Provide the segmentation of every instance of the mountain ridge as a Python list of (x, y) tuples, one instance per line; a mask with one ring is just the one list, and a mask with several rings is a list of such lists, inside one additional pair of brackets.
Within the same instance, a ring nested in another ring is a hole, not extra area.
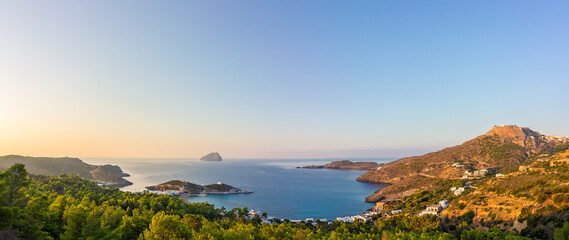
[[(518, 166), (530, 157), (555, 146), (569, 143), (569, 137), (547, 136), (526, 127), (521, 127), (514, 125), (495, 126), (489, 131), (482, 135), (456, 146), (449, 147), (419, 156), (408, 157), (384, 164), (382, 169), (371, 170), (358, 177), (357, 181), (387, 184), (392, 185), (377, 191), (365, 200), (369, 202), (376, 202), (384, 199), (391, 200), (400, 198), (411, 194), (419, 190), (428, 188), (428, 186), (438, 179), (460, 179), (465, 170), (486, 169), (499, 172), (509, 168)], [(465, 165), (463, 167), (452, 167), (453, 164)]]

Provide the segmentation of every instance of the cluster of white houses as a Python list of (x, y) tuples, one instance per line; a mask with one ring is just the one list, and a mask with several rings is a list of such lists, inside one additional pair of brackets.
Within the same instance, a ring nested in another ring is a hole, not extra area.
[(462, 194), (466, 189), (465, 187), (451, 187), (450, 190), (454, 195), (458, 196)]
[(353, 222), (357, 220), (360, 220), (364, 222), (373, 220), (372, 219), (371, 216), (378, 214), (378, 212), (372, 211), (370, 212), (362, 213), (362, 214), (354, 216), (338, 217), (337, 216), (336, 220), (344, 222)]
[[(266, 217), (262, 215), (261, 211), (250, 210), (248, 215), (244, 217), (246, 221), (247, 220), (252, 220), (256, 217), (254, 216), (259, 216), (262, 222), (265, 223), (269, 224), (269, 225), (276, 222), (277, 218), (269, 216), (266, 216)], [(297, 224), (311, 222), (312, 225), (315, 226), (317, 225), (317, 222), (332, 224), (332, 222), (325, 218), (319, 219), (310, 218), (306, 218), (303, 220), (290, 220), (290, 222), (297, 223)], [(283, 219), (279, 219), (281, 222), (285, 220)]]
[[(474, 178), (478, 178), (483, 177), (487, 175), (489, 171), (486, 169), (481, 169), (472, 171), (468, 170), (464, 171), (464, 175), (462, 177), (463, 179)], [(460, 163), (456, 162), (451, 165), (453, 167), (460, 168), (467, 167), (467, 165)]]
[(245, 215), (245, 220), (253, 220), (253, 218), (257, 215), (259, 216), (262, 222), (269, 224), (275, 223), (276, 222), (274, 217), (268, 217), (262, 216), (262, 215), (261, 211), (256, 211), (252, 209), (253, 210), (250, 210), (248, 215), (246, 217)]
[(461, 195), (462, 193), (466, 191), (466, 189), (470, 188), (470, 182), (468, 182), (464, 184), (463, 187), (452, 187), (450, 188), (450, 192), (457, 196)]
[(472, 171), (467, 170), (465, 171), (463, 176), (462, 177), (463, 179), (476, 178), (480, 178), (486, 176), (486, 173), (487, 175), (489, 171), (486, 169), (481, 169)]

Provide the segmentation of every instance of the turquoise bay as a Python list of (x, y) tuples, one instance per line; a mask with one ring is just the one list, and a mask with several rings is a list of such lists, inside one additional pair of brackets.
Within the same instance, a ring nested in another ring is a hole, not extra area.
[[(220, 162), (206, 162), (195, 159), (186, 160), (178, 159), (84, 159), (87, 163), (98, 164), (117, 164), (132, 177), (126, 178), (134, 184), (121, 189), (125, 191), (139, 192), (143, 191), (145, 186), (153, 185), (174, 179), (178, 179), (200, 184), (211, 184), (219, 181), (246, 190), (253, 190), (253, 194), (219, 195), (209, 195), (205, 197), (191, 197), (187, 199), (191, 202), (208, 202), (218, 207), (224, 207), (230, 209), (237, 207), (245, 207), (266, 212), (271, 216), (288, 219), (322, 218), (333, 219), (342, 216), (356, 215), (373, 206), (373, 204), (364, 202), (365, 197), (371, 194), (382, 186), (375, 184), (365, 183), (354, 181), (357, 177), (365, 172), (357, 170), (309, 169), (300, 169), (295, 167), (315, 164), (320, 165), (340, 159), (299, 159), (261, 160), (231, 159)], [(388, 162), (395, 159), (352, 159), (352, 161), (365, 161)]]

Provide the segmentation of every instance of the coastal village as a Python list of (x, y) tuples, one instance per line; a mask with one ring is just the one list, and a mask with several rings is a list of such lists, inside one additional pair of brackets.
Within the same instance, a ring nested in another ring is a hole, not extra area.
[[(359, 221), (365, 222), (372, 221), (374, 216), (387, 217), (401, 214), (407, 212), (405, 209), (395, 209), (388, 211), (384, 211), (385, 201), (378, 201), (374, 207), (360, 214), (352, 216), (337, 217), (336, 220), (348, 223)], [(463, 171), (463, 175), (461, 177), (455, 179), (470, 180), (475, 180), (480, 179), (490, 174), (490, 169), (469, 169), (468, 165), (461, 162), (455, 162), (449, 166), (452, 168), (459, 168), (468, 169)], [(438, 216), (442, 211), (450, 206), (450, 204), (445, 198), (436, 204), (430, 205), (418, 213), (414, 214), (417, 216), (430, 215)], [(301, 168), (338, 168), (347, 167), (354, 168), (354, 163), (347, 161), (342, 161), (340, 162), (335, 162), (322, 166), (306, 166)], [(476, 188), (476, 187), (471, 186), (471, 182), (465, 182), (463, 186), (457, 187), (450, 187), (449, 192), (455, 196), (459, 196), (471, 188)], [(314, 221), (314, 218), (307, 218), (303, 220), (292, 220), (290, 221), (299, 223), (304, 222)], [(383, 166), (372, 166), (378, 171), (383, 169)], [(497, 173), (495, 177), (503, 177), (505, 174)], [(326, 219), (317, 219), (321, 222), (327, 222), (325, 221), (333, 222)]]
[[(205, 196), (208, 194), (247, 194), (254, 191), (245, 191), (228, 185), (221, 182), (202, 186), (182, 180), (173, 180), (158, 185), (146, 187), (150, 192), (160, 194), (167, 194), (173, 196)], [(360, 214), (351, 216), (337, 217), (335, 220), (347, 223), (351, 223), (356, 221), (367, 222), (372, 222), (377, 216), (382, 217), (388, 217), (410, 212), (403, 209), (394, 209), (386, 211), (385, 206), (386, 202), (378, 201), (374, 207)], [(435, 204), (430, 205), (418, 213), (414, 214), (415, 216), (432, 215), (437, 216), (451, 205), (448, 200), (444, 199)], [(488, 176), (491, 170), (485, 169), (471, 169), (463, 171), (461, 179), (466, 180), (470, 179), (475, 180)], [(285, 221), (285, 219), (279, 219), (263, 214), (257, 210), (250, 210), (246, 216), (244, 216), (245, 220), (251, 220), (258, 216), (261, 221), (265, 223), (270, 224), (280, 221)], [(455, 196), (460, 196), (468, 190), (475, 187), (471, 186), (471, 182), (466, 182), (463, 186), (457, 187), (451, 187), (448, 191)], [(327, 223), (331, 224), (334, 220), (309, 218), (301, 220), (287, 220), (297, 224), (305, 223), (309, 223), (314, 225), (318, 223)], [(468, 165), (458, 162), (456, 162), (449, 166), (455, 168), (468, 168)], [(495, 177), (503, 177), (505, 174), (497, 173)], [(384, 167), (380, 166), (375, 169), (380, 170)]]
[[(393, 180), (389, 186), (394, 185), (404, 192), (410, 192), (405, 195), (392, 195), (375, 202), (375, 206), (360, 214), (349, 216), (341, 216), (334, 219), (318, 219), (309, 217), (302, 219), (290, 220), (273, 217), (256, 210), (251, 210), (245, 215), (241, 215), (245, 220), (258, 221), (268, 224), (287, 222), (310, 225), (331, 224), (338, 222), (350, 223), (357, 222), (368, 223), (387, 220), (393, 217), (397, 219), (401, 217), (425, 217), (423, 221), (429, 221), (435, 219), (444, 220), (447, 227), (460, 221), (469, 212), (477, 225), (493, 223), (494, 219), (508, 219), (512, 217), (521, 216), (526, 205), (518, 208), (505, 201), (513, 196), (503, 196), (493, 200), (486, 196), (496, 196), (497, 191), (489, 187), (489, 184), (501, 183), (513, 177), (528, 174), (544, 173), (547, 167), (558, 167), (564, 165), (566, 158), (555, 157), (555, 161), (551, 161), (551, 154), (535, 155), (533, 164), (521, 164), (514, 170), (504, 171), (504, 167), (474, 158), (469, 157), (457, 157), (452, 161), (440, 162), (422, 163), (416, 159), (401, 163), (399, 168), (393, 168), (394, 163), (386, 164), (368, 164), (364, 162), (351, 162), (347, 160), (335, 162), (321, 166), (307, 166), (302, 168), (359, 169), (365, 169), (374, 174), (385, 174), (387, 180)], [(189, 188), (165, 189), (155, 188), (155, 190), (174, 195), (181, 194), (197, 195), (211, 192), (206, 190), (206, 185), (199, 189), (194, 186)], [(210, 193), (218, 194), (245, 193), (239, 189), (228, 188), (222, 191), (217, 190)], [(507, 230), (515, 229), (521, 232), (523, 224), (509, 224), (500, 227)], [(489, 144), (487, 138), (480, 137), (475, 139), (476, 143), (485, 146)], [(509, 156), (504, 155), (503, 151), (489, 150), (491, 154)], [(390, 175), (392, 171), (398, 171), (399, 176), (395, 175)], [(404, 181), (416, 179), (420, 182)], [(373, 181), (383, 181), (380, 177)], [(510, 146), (506, 149), (518, 149)], [(225, 185), (220, 182), (213, 185)], [(410, 190), (403, 187), (411, 186)], [(555, 194), (556, 199), (561, 199)]]
[[(372, 211), (355, 216), (337, 218), (338, 221), (351, 222), (358, 220), (367, 221), (371, 220), (371, 216), (378, 214), (382, 217), (387, 217), (396, 215), (409, 211), (404, 211), (404, 209), (397, 209), (389, 211), (384, 211), (385, 209), (386, 202), (382, 201), (378, 201)], [(443, 210), (447, 209), (450, 205), (449, 201), (443, 199), (436, 204), (430, 205), (415, 215), (415, 216), (432, 215), (439, 216)], [(487, 176), (490, 174), (490, 170), (486, 169), (476, 169), (472, 170), (465, 170), (462, 175), (461, 179), (466, 180), (470, 179), (473, 180), (477, 180)], [(472, 186), (470, 181), (465, 183), (459, 187), (450, 187), (449, 192), (450, 193), (455, 196), (459, 196), (466, 192), (469, 189), (476, 189), (477, 187)], [(467, 168), (468, 165), (456, 162), (450, 166), (454, 168)], [(501, 178), (506, 175), (500, 173), (493, 175), (497, 178)]]
[[(504, 127), (498, 127), (486, 135), (477, 138), (458, 147), (447, 149), (435, 154), (427, 155), (421, 159), (412, 158), (376, 167), (365, 175), (366, 182), (387, 182), (391, 188), (396, 187), (397, 192), (381, 190), (376, 192), (375, 206), (367, 211), (353, 216), (338, 217), (333, 221), (350, 222), (364, 222), (368, 223), (393, 219), (416, 219), (409, 221), (434, 223), (441, 229), (452, 232), (471, 226), (475, 228), (493, 228), (523, 236), (551, 238), (562, 226), (564, 215), (556, 216), (557, 212), (565, 214), (569, 200), (569, 188), (566, 182), (569, 177), (569, 147), (564, 137), (561, 145), (557, 145), (560, 138), (551, 138), (553, 142), (531, 142), (533, 138), (527, 137), (525, 142), (515, 145), (511, 142), (499, 146), (499, 135), (493, 133)], [(332, 224), (333, 220), (306, 218), (307, 219), (290, 221), (302, 224), (313, 225), (321, 223)], [(464, 155), (465, 151), (480, 151), (489, 155)], [(525, 155), (523, 146), (529, 149), (537, 149), (530, 155)], [(529, 130), (522, 129), (523, 134), (535, 134)], [(484, 159), (480, 156), (489, 156), (493, 158)], [(518, 157), (525, 157), (522, 162)], [(520, 129), (513, 127), (508, 127), (516, 130)]]
[[(368, 211), (366, 212), (355, 216), (337, 217), (336, 220), (349, 223), (356, 221), (369, 222), (373, 221), (372, 216), (380, 213), (376, 211)], [(259, 216), (261, 221), (268, 224), (276, 223), (277, 218), (269, 216), (265, 216), (265, 214), (262, 214), (261, 211), (250, 210), (247, 216), (245, 216), (245, 220), (253, 220), (257, 216)], [(319, 223), (326, 223), (331, 224), (335, 221), (324, 218), (317, 219), (313, 218), (306, 218), (303, 220), (287, 220), (291, 222), (299, 224), (306, 223), (313, 224), (311, 225), (315, 226)], [(277, 219), (281, 222), (286, 221), (286, 219)]]

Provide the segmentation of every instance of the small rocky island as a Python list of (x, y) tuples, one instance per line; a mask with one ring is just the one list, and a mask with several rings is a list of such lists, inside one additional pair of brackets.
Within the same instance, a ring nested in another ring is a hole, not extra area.
[(199, 159), (202, 161), (222, 161), (222, 159), (219, 153), (217, 152), (213, 152), (206, 155)]
[(349, 160), (343, 160), (341, 161), (334, 161), (330, 163), (328, 163), (324, 165), (313, 165), (298, 167), (296, 168), (302, 168), (317, 169), (321, 168), (334, 169), (339, 169), (360, 170), (376, 170), (382, 168), (382, 164), (379, 164), (375, 162), (353, 162)]
[(201, 185), (196, 184), (182, 180), (172, 180), (167, 182), (152, 186), (145, 187), (152, 192), (163, 194), (178, 195), (186, 195), (184, 194), (193, 195), (204, 196), (208, 194), (248, 194), (253, 192), (244, 190), (219, 182), (215, 184)]

